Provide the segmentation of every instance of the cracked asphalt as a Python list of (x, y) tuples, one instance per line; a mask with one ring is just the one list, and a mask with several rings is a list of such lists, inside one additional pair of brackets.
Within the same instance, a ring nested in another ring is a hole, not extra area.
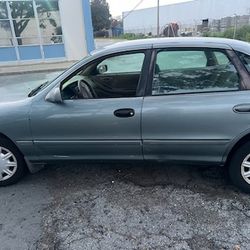
[[(119, 249), (148, 250), (168, 249), (185, 250), (227, 249), (231, 250), (250, 249), (250, 202), (249, 195), (242, 193), (230, 184), (223, 168), (192, 166), (176, 166), (169, 164), (143, 163), (133, 162), (135, 163), (97, 164), (78, 164), (67, 163), (50, 165), (35, 175), (28, 175), (16, 185), (0, 188), (0, 250), (7, 250), (61, 250), (72, 249), (115, 250)], [(18, 81), (25, 80), (25, 76), (10, 76)], [(8, 90), (9, 86), (0, 85), (0, 93)], [(30, 75), (29, 79), (37, 79), (37, 74)], [(4, 79), (0, 76), (0, 82)]]

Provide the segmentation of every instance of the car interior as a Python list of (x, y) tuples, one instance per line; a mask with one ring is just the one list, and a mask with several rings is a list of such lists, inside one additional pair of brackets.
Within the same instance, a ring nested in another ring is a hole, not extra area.
[(103, 64), (99, 64), (99, 62), (96, 62), (83, 69), (76, 75), (67, 81), (62, 85), (62, 97), (64, 100), (73, 99), (95, 99), (112, 98), (131, 97), (135, 97), (136, 95), (138, 84), (140, 79), (141, 71), (127, 72), (109, 73), (108, 65)]
[[(186, 56), (186, 65), (179, 65), (180, 61), (185, 61), (178, 58), (173, 59), (172, 63), (168, 57), (160, 62), (156, 61), (155, 68), (152, 90), (152, 95), (158, 95), (176, 93), (212, 91), (229, 90), (239, 90), (240, 78), (234, 66), (223, 52), (207, 50), (198, 53), (203, 53), (203, 61), (195, 54)], [(101, 62), (97, 61), (89, 65), (65, 82), (62, 86), (62, 96), (64, 100), (75, 99), (97, 99), (129, 97), (136, 97), (138, 84), (140, 79), (141, 71), (135, 69), (126, 71), (120, 70), (120, 72), (109, 70), (115, 66), (105, 64), (105, 60)], [(122, 67), (123, 70), (129, 62), (127, 60)], [(194, 62), (197, 64), (192, 64)]]
[(221, 90), (230, 89), (234, 90), (239, 89), (240, 79), (238, 74), (234, 66), (228, 59), (221, 62), (216, 56), (214, 52), (210, 51), (205, 51), (206, 59), (206, 65), (203, 67), (189, 67), (172, 69), (165, 69), (161, 70), (161, 65), (156, 64), (152, 91), (153, 95), (157, 95), (161, 94), (191, 92), (189, 91), (195, 92), (196, 91), (200, 92), (205, 91)]

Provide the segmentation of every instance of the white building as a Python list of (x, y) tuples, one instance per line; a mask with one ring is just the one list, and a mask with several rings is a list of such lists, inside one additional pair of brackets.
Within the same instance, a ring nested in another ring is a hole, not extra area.
[(0, 65), (3, 64), (30, 62), (38, 62), (72, 60), (77, 60), (87, 55), (94, 47), (93, 33), (90, 6), (89, 0), (0, 0)]
[[(189, 0), (191, 1), (180, 3), (160, 6), (160, 25), (161, 29), (168, 24), (174, 22), (178, 23), (182, 30), (187, 27), (194, 27), (202, 23), (202, 20), (208, 19), (210, 20), (219, 19), (230, 16), (250, 15), (250, 0)], [(145, 34), (151, 32), (156, 35), (157, 31), (157, 9), (155, 6), (154, 8), (150, 8), (138, 10), (134, 11), (128, 15), (128, 11), (123, 13), (124, 21), (124, 33), (143, 33)]]

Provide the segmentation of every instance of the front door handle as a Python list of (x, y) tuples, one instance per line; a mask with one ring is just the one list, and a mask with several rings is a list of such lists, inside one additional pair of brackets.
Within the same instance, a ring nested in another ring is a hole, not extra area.
[(234, 112), (239, 113), (250, 113), (250, 104), (239, 104), (241, 105), (236, 105), (233, 109)]
[(129, 108), (125, 108), (123, 109), (119, 109), (115, 111), (114, 110), (114, 114), (116, 117), (123, 118), (132, 117), (136, 114), (135, 113), (134, 109)]

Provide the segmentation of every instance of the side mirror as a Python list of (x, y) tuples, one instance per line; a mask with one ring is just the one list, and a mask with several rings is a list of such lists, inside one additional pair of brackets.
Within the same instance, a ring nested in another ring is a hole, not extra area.
[(107, 72), (108, 70), (108, 66), (106, 65), (101, 65), (97, 68), (97, 72), (100, 74), (103, 74)]
[(54, 103), (61, 103), (63, 102), (61, 92), (60, 86), (57, 86), (57, 87), (53, 89), (49, 92), (45, 98), (46, 101)]

